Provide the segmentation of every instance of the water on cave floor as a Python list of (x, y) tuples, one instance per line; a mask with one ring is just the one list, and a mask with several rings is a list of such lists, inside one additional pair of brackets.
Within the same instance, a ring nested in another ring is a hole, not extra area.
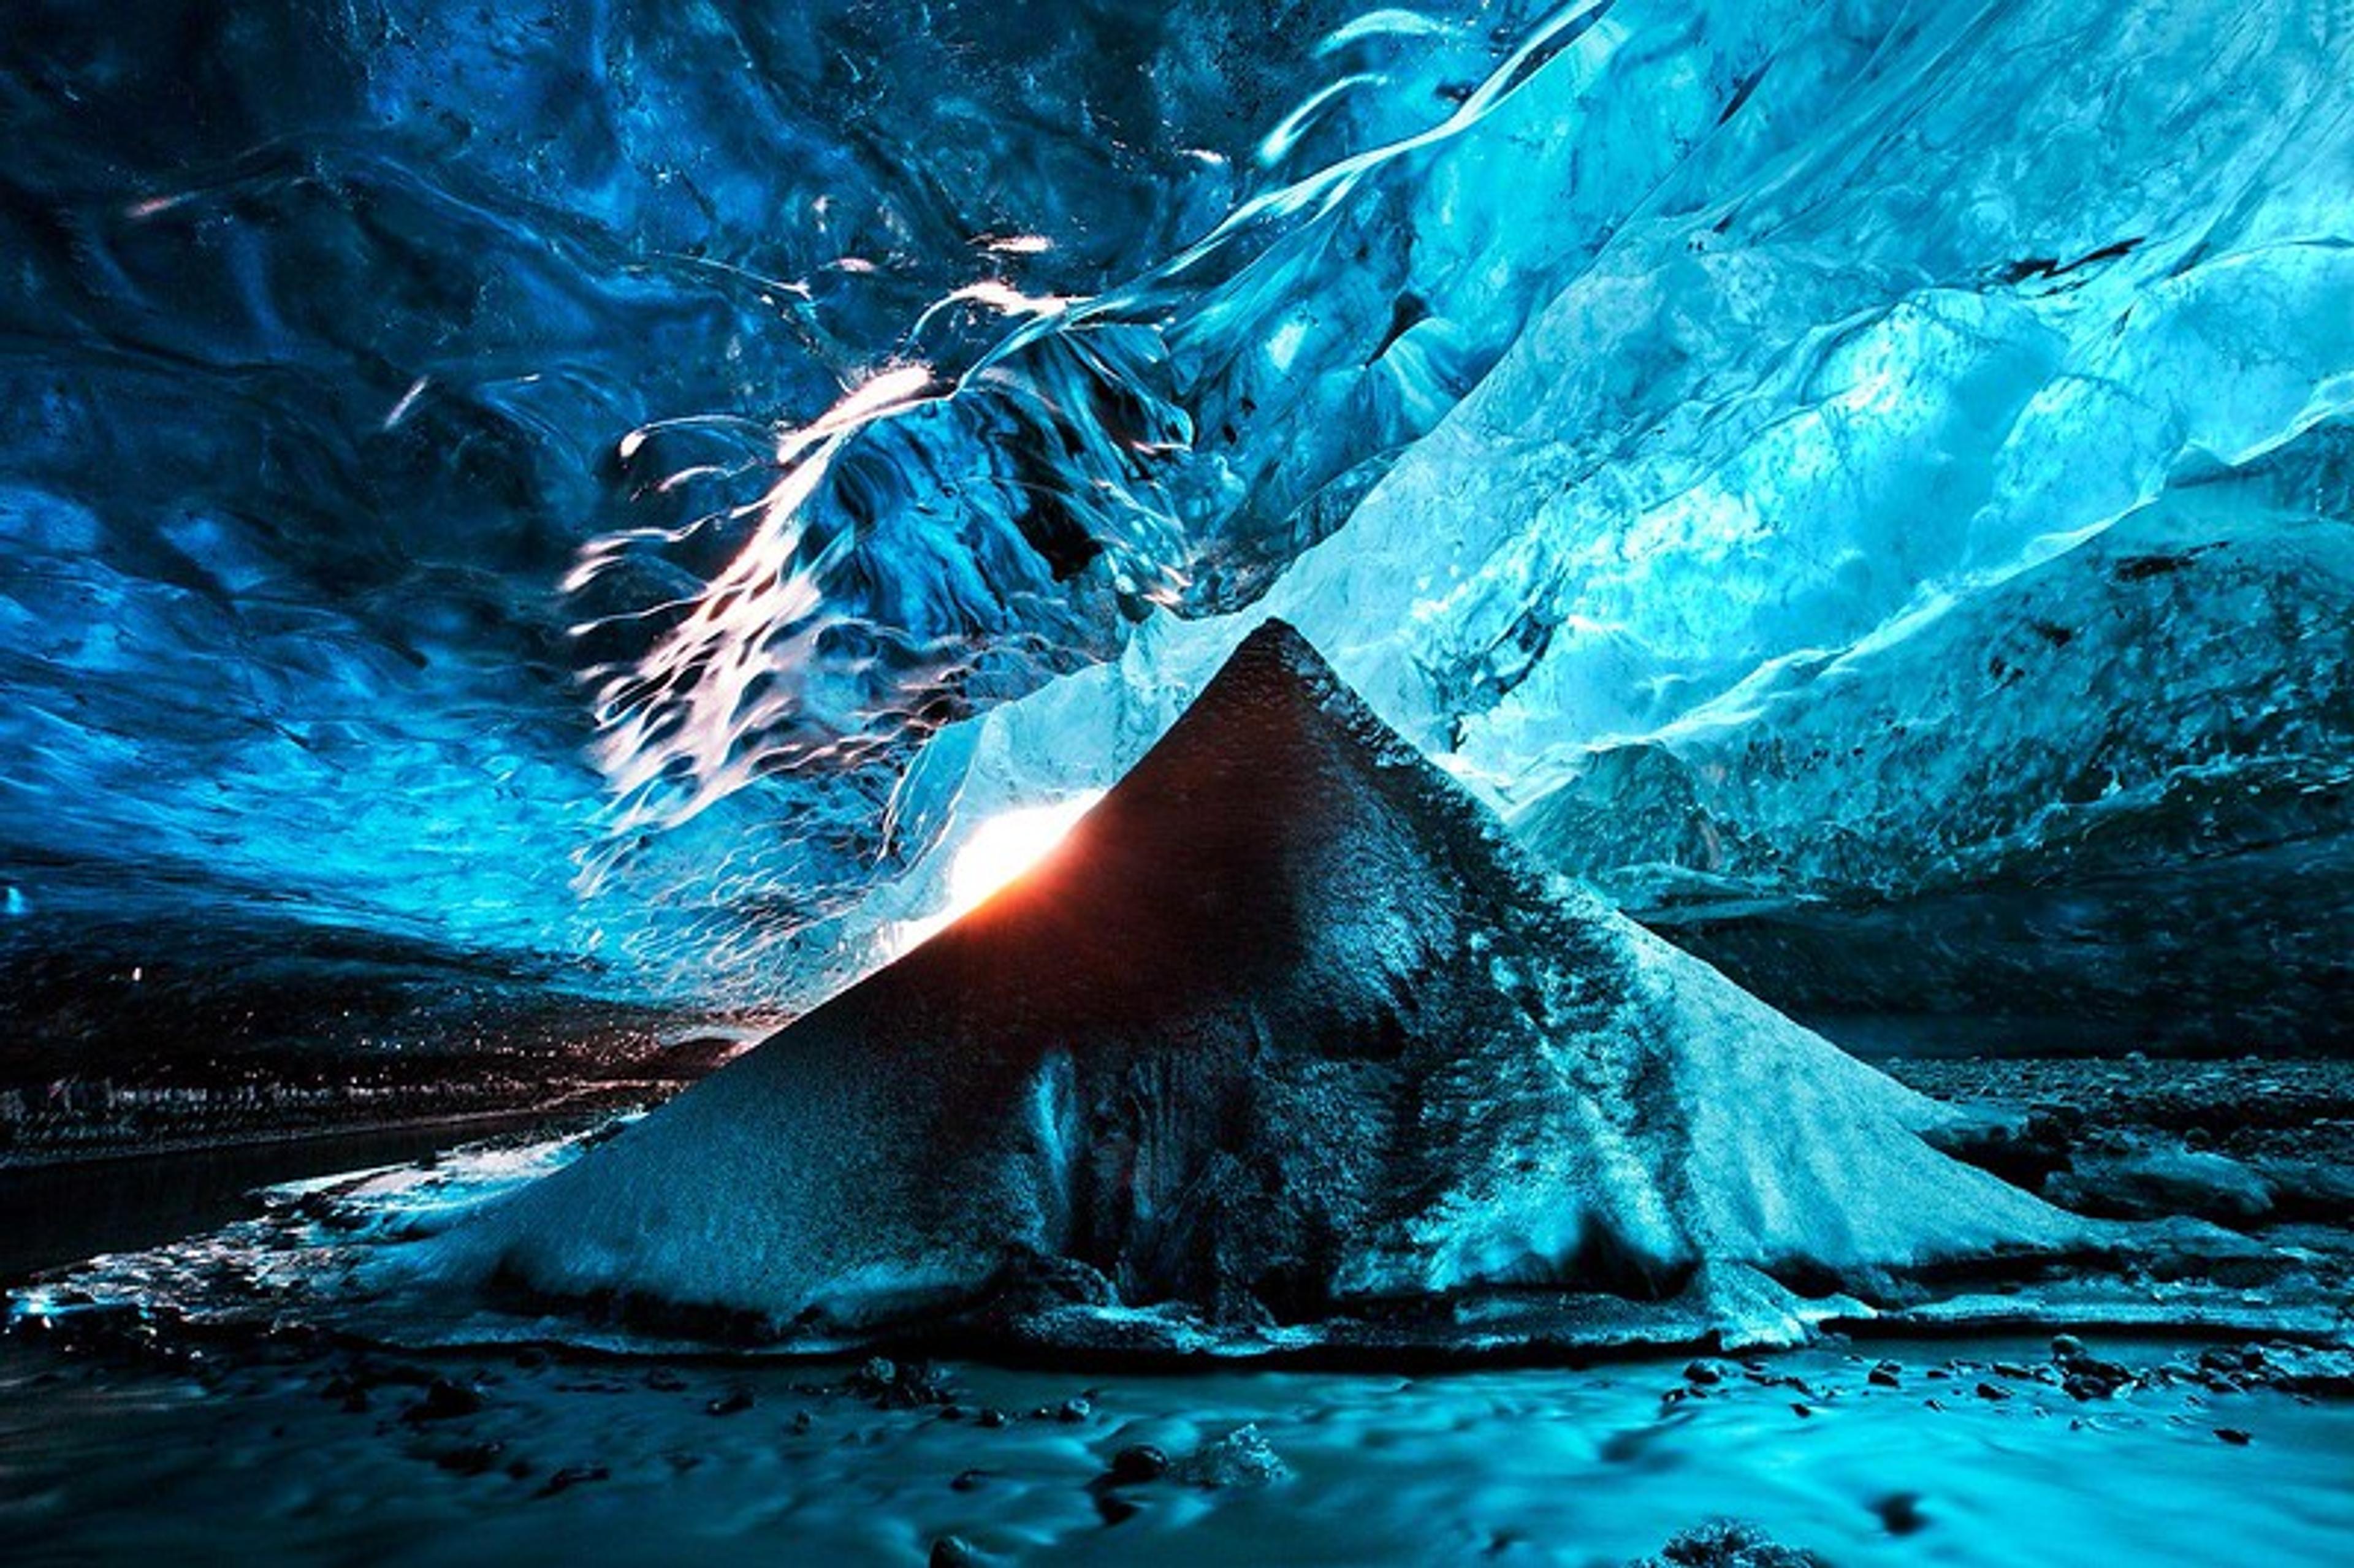
[[(204, 1380), (59, 1358), (20, 1346), (0, 1352), (0, 1515), (14, 1561), (673, 1562), (701, 1552), (738, 1560), (917, 1563), (951, 1536), (998, 1560), (1084, 1563), (1628, 1563), (1705, 1520), (1732, 1515), (1838, 1564), (2332, 1563), (2354, 1521), (2354, 1406), (2264, 1388), (2219, 1393), (2190, 1381), (2083, 1404), (2037, 1378), (2051, 1360), (2043, 1340), (1834, 1345), (1753, 1361), (1636, 1361), (1580, 1371), (1507, 1370), (1429, 1374), (1246, 1372), (1150, 1376), (945, 1366), (946, 1404), (892, 1409), (856, 1366), (495, 1356), (260, 1364)], [(1225, 1467), (1110, 1486), (1116, 1455), (1143, 1444), (1182, 1461), (1206, 1449), (1231, 1456)], [(2093, 1349), (2135, 1368), (2196, 1363), (2193, 1346), (2115, 1340)], [(411, 1421), (435, 1376), (480, 1391), (479, 1411)]]
[[(2344, 1352), (2249, 1332), (2085, 1331), (2082, 1347), (2045, 1332), (1879, 1333), (1764, 1354), (1650, 1353), (1572, 1365), (1407, 1370), (1173, 1369), (799, 1359), (687, 1348), (553, 1322), (509, 1328), (525, 1341), (409, 1351), (302, 1330), (302, 1244), (318, 1231), (390, 1234), (427, 1223), (578, 1154), (515, 1134), (368, 1176), (312, 1177), (320, 1150), (253, 1151), (239, 1170), (291, 1182), (225, 1230), (52, 1272), (19, 1298), (18, 1331), (0, 1341), (0, 1517), (16, 1561), (460, 1562), (676, 1561), (680, 1552), (846, 1563), (924, 1563), (945, 1539), (972, 1546), (981, 1562), (1628, 1563), (1723, 1517), (1834, 1563), (2335, 1563), (2354, 1520), (2354, 1372)], [(1904, 1067), (1924, 1086), (2157, 1105), (2243, 1101), (2261, 1080), (2291, 1108), (2343, 1091), (2338, 1069), (1973, 1061)], [(93, 1206), (81, 1238), (167, 1243), (186, 1212), (141, 1199), (164, 1184), (140, 1171), (124, 1203)], [(2282, 1246), (2342, 1245), (2309, 1224), (2267, 1232)], [(1157, 1478), (1120, 1456), (1144, 1445), (1169, 1460)], [(212, 1328), (182, 1318), (188, 1306), (231, 1309)]]

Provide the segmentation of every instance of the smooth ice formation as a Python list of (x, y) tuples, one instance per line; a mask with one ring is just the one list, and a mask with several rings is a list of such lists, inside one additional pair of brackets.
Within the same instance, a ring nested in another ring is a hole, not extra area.
[[(945, 931), (574, 1163), (427, 1245), (422, 1268), (548, 1299), (825, 1343), (961, 1317), (1018, 1338), (1130, 1343), (1151, 1308), (1247, 1345), (1281, 1325), (1355, 1319), (1357, 1332), (1421, 1340), (1577, 1334), (1564, 1301), (1645, 1300), (1678, 1306), (1605, 1317), (1617, 1338), (1778, 1333), (1798, 1308), (1769, 1278), (1884, 1296), (1916, 1269), (2085, 1247), (2098, 1229), (1932, 1149), (1918, 1133), (1952, 1115), (1858, 1062), (1523, 858), (1491, 815), (1373, 716), (1289, 627), (1271, 620), (1250, 636), (1180, 722), (1043, 863)], [(1458, 1315), (1479, 1298), (1506, 1317)]]
[[(1509, 207), (1515, 221), (1479, 235), (1531, 302), (1484, 316), (1416, 271), (1416, 296), (1494, 334), (1495, 361), (1429, 432), (1397, 448), (1341, 523), (1292, 562), (1261, 603), (1301, 626), (1386, 718), (1513, 814), (1546, 855), (1776, 997), (1822, 1012), (1931, 1016), (1978, 1041), (2329, 1047), (2342, 1043), (2354, 718), (2339, 676), (2350, 655), (2348, 418), (2354, 360), (2344, 175), (2354, 164), (2354, 38), (2327, 9), (2095, 5), (1787, 7), (1621, 5), (1528, 83), (1507, 122), (1543, 121), (1572, 166), (1534, 203), (1500, 122), (1433, 154), (1427, 175), (1451, 199), (1400, 221), (1416, 241)], [(1177, 620), (1135, 640), (1118, 679), (1077, 675), (979, 720), (981, 739), (937, 742), (915, 780), (944, 810), (1097, 782), (1056, 754), (1068, 727), (1148, 737), (1231, 643), (1234, 628)], [(1446, 269), (1458, 248), (1415, 249), (1416, 268)], [(1343, 294), (1369, 281), (1351, 269), (1324, 281)]]
[(266, 7), (231, 26), (54, 9), (8, 40), (9, 385), (27, 428), (0, 471), (1, 959), (87, 991), (230, 927), (246, 950), (326, 945), (370, 968), (680, 1001), (809, 1004), (877, 959), (886, 932), (932, 911), (955, 844), (998, 810), (1110, 782), (1265, 612), (1301, 625), (1381, 714), (1524, 827), (1545, 857), (1794, 1006), (1957, 1022), (1999, 1044), (2041, 1022), (2109, 1044), (2342, 1044), (2349, 922), (2349, 397), (2354, 397), (2354, 37), (2342, 5), (1452, 0), (1413, 11), (1247, 0), (1161, 8), (1064, 0), (1019, 28), (971, 0), (534, 16), (425, 0), (370, 10)]

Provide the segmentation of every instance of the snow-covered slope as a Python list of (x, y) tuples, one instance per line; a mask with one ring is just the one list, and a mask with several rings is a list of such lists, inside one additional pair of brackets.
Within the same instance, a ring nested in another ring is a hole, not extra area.
[(1703, 1269), (1737, 1266), (1863, 1289), (1917, 1266), (2082, 1245), (2093, 1228), (1933, 1150), (1917, 1136), (1940, 1112), (1525, 860), (1490, 814), (1371, 715), (1288, 626), (1271, 621), (1249, 636), (1182, 719), (1040, 866), (938, 936), (578, 1161), (428, 1245), (431, 1271), (554, 1296), (716, 1315), (786, 1335), (851, 1336), (1046, 1287), (1101, 1314), (1174, 1303), (1225, 1326), (1310, 1321), (1499, 1289), (1671, 1298)]

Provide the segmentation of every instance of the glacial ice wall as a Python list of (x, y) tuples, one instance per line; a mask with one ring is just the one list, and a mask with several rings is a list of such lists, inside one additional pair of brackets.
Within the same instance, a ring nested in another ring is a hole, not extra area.
[[(636, 845), (627, 876), (582, 876), (616, 842), (587, 675), (716, 566), (711, 546), (638, 558), (578, 595), (559, 587), (589, 540), (684, 524), (769, 448), (776, 423), (807, 420), (895, 352), (928, 306), (982, 280), (1050, 295), (1094, 290), (1168, 253), (1233, 205), (1235, 164), (1320, 65), (1305, 52), (1265, 49), (1266, 7), (1167, 18), (1126, 3), (1061, 5), (1051, 27), (1013, 26), (995, 5), (794, 4), (567, 11), (390, 0), (356, 6), (22, 6), (0, 45), (0, 251), (9, 261), (4, 352), (13, 430), (0, 451), (0, 792), (1, 938), (13, 961), (64, 954), (117, 981), (207, 931), (268, 947), (323, 927), (378, 948), (619, 991), (698, 996), (766, 982), (751, 958), (875, 872), (873, 822), (888, 782), (816, 770), (769, 783), (692, 839)], [(1310, 3), (1280, 7), (1308, 42), (1348, 14)], [(927, 542), (885, 539), (917, 575)]]
[[(1591, 214), (1593, 248), (1565, 260), (1494, 369), (1266, 595), (1422, 744), (1508, 806), (1534, 846), (1779, 1000), (1833, 1014), (1992, 1016), (1958, 1041), (2261, 1045), (2341, 1043), (2348, 894), (2349, 471), (2345, 461), (2354, 334), (2344, 189), (2354, 158), (2354, 37), (2333, 12), (2265, 7), (1738, 8), (1766, 43), (1744, 59), (1737, 31), (1620, 5), (1564, 59), (1659, 104), (1676, 70), (1738, 84), (1703, 133), (1625, 190), (1589, 176), (1553, 197)], [(1150, 734), (1226, 632), (1172, 624), (1129, 673), (995, 711), (951, 788), (981, 798), (1023, 776), (1092, 781), (1052, 755), (1064, 733)]]
[(1000, 808), (1109, 783), (1265, 611), (1297, 622), (1392, 722), (1502, 807), (1540, 851), (1780, 1001), (1820, 1012), (2109, 1021), (2125, 1039), (2327, 1043), (2349, 986), (2349, 399), (2354, 399), (2354, 16), (2343, 4), (1492, 3), (1385, 10), (1259, 0), (1170, 9), (1091, 0), (1017, 26), (991, 4), (727, 5), (543, 16), (404, 0), (317, 17), (301, 6), (103, 19), (41, 6), (5, 45), (8, 362), (21, 431), (1, 454), (8, 942), (80, 941), (93, 921), (203, 906), (387, 934), (642, 994), (807, 1001), (934, 903), (953, 845)]

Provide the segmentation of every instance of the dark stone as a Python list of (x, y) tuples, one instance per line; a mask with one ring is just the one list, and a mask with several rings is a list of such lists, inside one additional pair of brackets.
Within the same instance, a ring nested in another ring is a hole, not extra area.
[(437, 1377), (428, 1387), (425, 1395), (403, 1413), (402, 1419), (408, 1423), (419, 1424), (463, 1417), (480, 1413), (486, 1403), (476, 1389)]
[(980, 1555), (970, 1544), (960, 1537), (951, 1535), (939, 1538), (933, 1542), (928, 1557), (929, 1568), (968, 1568), (981, 1562)]
[(952, 1393), (935, 1369), (922, 1363), (896, 1362), (883, 1357), (871, 1357), (847, 1382), (853, 1393), (885, 1408), (906, 1409), (949, 1403)]
[(1901, 1367), (1898, 1362), (1892, 1361), (1882, 1361), (1872, 1367), (1867, 1374), (1867, 1382), (1875, 1387), (1895, 1388), (1900, 1386)]
[(754, 1395), (747, 1390), (737, 1389), (706, 1403), (706, 1414), (716, 1416), (726, 1416), (742, 1413), (752, 1408), (756, 1402)]
[(1055, 1414), (1056, 1419), (1065, 1424), (1076, 1425), (1087, 1421), (1092, 1416), (1092, 1406), (1089, 1401), (1083, 1397), (1073, 1397), (1063, 1404)]
[(1723, 1372), (1716, 1364), (1703, 1360), (1695, 1360), (1688, 1364), (1683, 1371), (1683, 1375), (1687, 1382), (1701, 1385), (1714, 1385), (1722, 1381)]
[(502, 1443), (486, 1441), (469, 1445), (436, 1455), (434, 1462), (439, 1468), (463, 1476), (481, 1476), (496, 1467), (505, 1446)]
[(1889, 1533), (1901, 1536), (1915, 1533), (1927, 1526), (1929, 1520), (1922, 1510), (1920, 1494), (1907, 1491), (1889, 1494), (1877, 1500), (1872, 1509)]
[(554, 1496), (583, 1484), (606, 1480), (610, 1475), (608, 1468), (601, 1465), (566, 1467), (556, 1471), (535, 1495), (542, 1498)]
[(2243, 1429), (2227, 1427), (2215, 1429), (2215, 1436), (2223, 1442), (2232, 1446), (2245, 1446), (2253, 1443), (2253, 1435)]
[(2069, 1362), (2066, 1370), (2072, 1373), (2091, 1377), (2116, 1385), (2121, 1385), (2135, 1381), (2131, 1372), (2122, 1364), (2086, 1355)]
[(1113, 1457), (1108, 1477), (1114, 1485), (1135, 1485), (1159, 1480), (1171, 1469), (1171, 1460), (1164, 1451), (1153, 1445), (1139, 1444), (1122, 1447)]
[(2237, 1373), (2262, 1368), (2265, 1361), (2264, 1352), (2260, 1346), (2250, 1345), (2243, 1347), (2211, 1347), (2201, 1351), (2198, 1359), (2199, 1365), (2204, 1370), (2214, 1372)]

